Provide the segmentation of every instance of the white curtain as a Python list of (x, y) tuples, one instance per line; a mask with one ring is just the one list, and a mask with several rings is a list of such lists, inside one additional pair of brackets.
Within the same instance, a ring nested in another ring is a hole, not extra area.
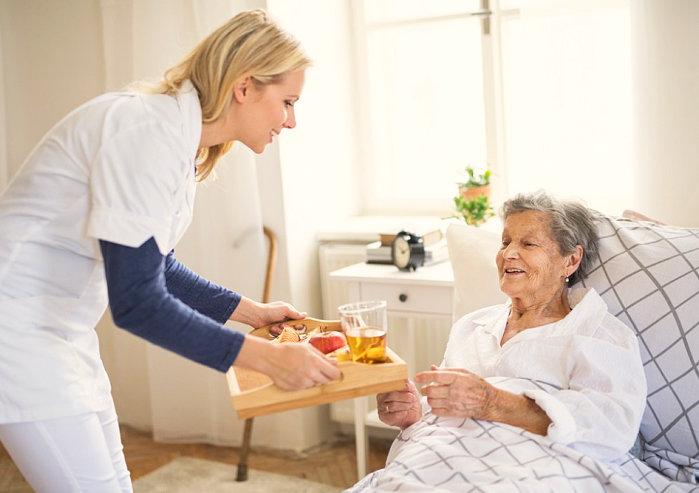
[[(264, 6), (264, 1), (226, 0), (77, 0), (66, 2), (51, 0), (7, 0), (0, 3), (0, 188), (4, 186), (45, 132), (75, 106), (105, 91), (118, 90), (135, 79), (160, 77), (165, 69), (178, 61), (203, 37), (239, 11)], [(114, 327), (108, 312), (98, 326), (102, 355), (112, 382), (113, 393), (121, 422), (154, 431), (156, 438), (175, 440), (198, 440), (216, 443), (240, 443), (243, 425), (234, 414), (224, 375), (160, 350), (129, 334)], [(219, 179), (198, 186), (193, 224), (185, 237), (176, 248), (178, 258), (203, 276), (255, 299), (261, 299), (267, 256), (263, 234), (254, 155), (242, 146), (236, 146), (217, 167)], [(257, 430), (256, 440), (265, 440), (263, 430)]]

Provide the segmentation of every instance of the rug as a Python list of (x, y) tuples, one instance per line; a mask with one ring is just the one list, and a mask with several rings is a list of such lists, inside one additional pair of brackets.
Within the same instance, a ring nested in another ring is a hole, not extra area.
[(343, 489), (294, 477), (248, 469), (248, 481), (236, 482), (236, 466), (200, 459), (188, 457), (179, 457), (166, 465), (138, 479), (133, 482), (135, 493), (222, 493), (226, 492), (243, 493), (265, 493), (269, 492), (282, 493), (337, 493)]

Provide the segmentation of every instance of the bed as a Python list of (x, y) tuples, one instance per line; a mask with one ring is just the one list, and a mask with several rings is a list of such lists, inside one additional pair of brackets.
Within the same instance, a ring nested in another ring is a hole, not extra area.
[[(609, 306), (610, 311), (635, 331), (639, 339), (648, 387), (647, 403), (636, 445), (624, 456), (611, 462), (602, 462), (551, 440), (505, 424), (458, 418), (437, 418), (427, 411), (419, 422), (401, 432), (393, 444), (385, 468), (370, 474), (348, 491), (490, 491), (670, 492), (699, 491), (699, 369), (699, 229), (672, 227), (634, 218), (603, 215), (599, 223), (600, 251), (598, 262), (582, 285), (595, 288)], [(476, 228), (454, 223), (447, 229), (447, 238), (455, 279), (454, 318), (479, 308), (504, 301), (504, 295), (499, 291), (493, 256), (500, 243), (500, 226)], [(553, 391), (540, 382), (527, 382), (545, 391)]]

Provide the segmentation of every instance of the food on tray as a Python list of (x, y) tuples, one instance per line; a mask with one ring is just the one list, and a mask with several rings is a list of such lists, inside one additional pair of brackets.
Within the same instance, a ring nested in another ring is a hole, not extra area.
[[(267, 326), (267, 332), (273, 343), (301, 342), (310, 344), (328, 357), (343, 361), (353, 361), (361, 363), (378, 363), (386, 361), (385, 346), (385, 332), (375, 335), (376, 329), (372, 328), (369, 332), (358, 337), (356, 333), (354, 338), (348, 338), (343, 331), (333, 329), (327, 326), (327, 321), (323, 324), (317, 324), (315, 319), (303, 320), (285, 322)], [(305, 324), (309, 321), (315, 327), (311, 329)], [(353, 354), (352, 349), (357, 349), (361, 354)], [(350, 348), (353, 342), (356, 348)], [(367, 341), (365, 336), (370, 336)]]
[(336, 331), (326, 331), (310, 336), (308, 342), (324, 354), (331, 353), (347, 345), (347, 341), (343, 333)]
[(272, 343), (302, 342), (311, 344), (322, 353), (339, 361), (347, 361), (351, 360), (347, 339), (341, 331), (327, 330), (317, 327), (310, 331), (306, 332), (306, 326), (300, 324), (294, 325), (282, 324), (269, 327), (270, 337), (274, 337)]
[(292, 324), (294, 325), (283, 323), (279, 324), (270, 326), (269, 331), (270, 337), (276, 337), (280, 335), (285, 328), (290, 328), (294, 329), (297, 333), (301, 334), (306, 332), (306, 324)]
[(277, 343), (294, 342), (298, 342), (301, 340), (299, 335), (296, 330), (288, 326), (285, 326), (280, 333), (272, 342)]

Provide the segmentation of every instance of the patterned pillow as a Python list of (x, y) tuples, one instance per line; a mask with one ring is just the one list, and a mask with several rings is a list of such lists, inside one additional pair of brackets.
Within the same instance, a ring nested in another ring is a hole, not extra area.
[(594, 266), (590, 275), (582, 284), (596, 289), (609, 306), (609, 311), (637, 332), (648, 385), (648, 399), (640, 430), (643, 444), (643, 459), (653, 467), (671, 477), (682, 481), (691, 481), (699, 468), (699, 308), (699, 228), (680, 228), (603, 215), (598, 225), (600, 236), (599, 262)]

